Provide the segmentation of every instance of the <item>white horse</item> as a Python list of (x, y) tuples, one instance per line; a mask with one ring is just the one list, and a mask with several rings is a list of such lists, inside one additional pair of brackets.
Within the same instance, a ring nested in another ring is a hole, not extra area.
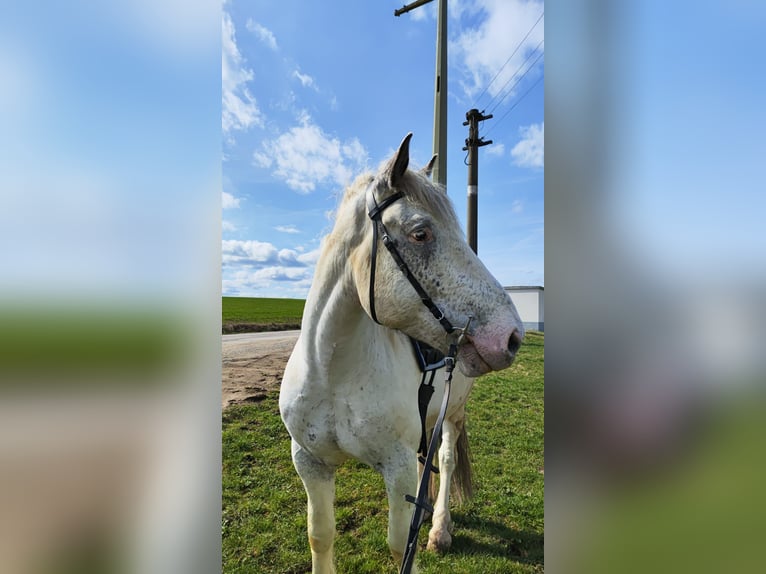
[[(439, 452), (440, 484), (427, 546), (442, 551), (451, 545), (449, 504), (450, 482), (457, 465), (468, 465), (467, 455), (458, 456), (456, 445), (467, 445), (463, 432), (464, 407), (475, 376), (509, 367), (523, 339), (523, 326), (508, 295), (467, 245), (446, 192), (429, 179), (432, 162), (420, 172), (408, 170), (410, 133), (391, 160), (376, 174), (362, 175), (345, 191), (333, 230), (324, 240), (313, 283), (305, 305), (301, 334), (284, 372), (279, 401), (282, 419), (292, 439), (292, 459), (308, 495), (308, 531), (314, 574), (335, 572), (333, 557), (335, 469), (350, 457), (360, 460), (383, 474), (389, 502), (388, 545), (398, 564), (404, 554), (413, 507), (404, 497), (416, 493), (418, 480), (417, 448), (422, 434), (417, 401), (420, 372), (408, 336), (427, 343), (446, 354), (453, 338), (445, 333), (446, 325), (470, 326), (458, 350), (456, 369)], [(377, 246), (390, 241), (433, 306), (430, 310), (391, 254)], [(434, 427), (444, 390), (439, 378), (427, 414), (427, 428)], [(378, 224), (389, 239), (379, 236)], [(439, 311), (445, 319), (437, 321)]]

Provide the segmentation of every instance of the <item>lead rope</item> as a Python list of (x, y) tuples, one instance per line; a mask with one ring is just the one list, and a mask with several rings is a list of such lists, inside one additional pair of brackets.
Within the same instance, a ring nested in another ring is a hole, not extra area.
[(438, 469), (432, 465), (438, 442), (441, 437), (441, 431), (449, 400), (453, 373), (456, 362), (456, 358), (458, 347), (473, 318), (469, 317), (468, 321), (463, 329), (455, 329), (461, 333), (458, 338), (450, 345), (448, 353), (445, 357), (445, 391), (439, 414), (433, 430), (426, 457), (423, 462), (424, 468), (419, 482), (417, 498), (407, 494), (404, 498), (415, 506), (411, 520), (406, 548), (399, 574), (410, 574), (412, 569), (417, 548), (418, 535), (424, 521), (426, 511), (433, 514), (433, 507), (427, 500), (430, 477), (431, 472), (438, 473)]

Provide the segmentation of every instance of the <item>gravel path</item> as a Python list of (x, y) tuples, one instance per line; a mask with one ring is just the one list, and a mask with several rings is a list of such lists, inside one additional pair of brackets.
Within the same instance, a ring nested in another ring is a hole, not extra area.
[(234, 404), (260, 401), (267, 393), (278, 390), (286, 363), (298, 337), (299, 331), (276, 332), (236, 334), (222, 336), (222, 409)]

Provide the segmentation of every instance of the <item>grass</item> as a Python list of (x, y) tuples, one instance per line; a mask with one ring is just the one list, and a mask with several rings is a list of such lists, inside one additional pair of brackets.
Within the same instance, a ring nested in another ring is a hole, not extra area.
[(302, 318), (305, 300), (299, 299), (268, 298), (230, 297), (222, 297), (222, 329), (224, 333), (298, 329)]
[(598, 510), (594, 512), (591, 504), (579, 517), (590, 525), (585, 534), (578, 535), (576, 545), (578, 551), (568, 563), (573, 570), (598, 574), (616, 572), (631, 574), (650, 572), (692, 572), (699, 574), (726, 572), (764, 572), (762, 544), (766, 501), (762, 488), (766, 481), (766, 458), (763, 454), (763, 439), (766, 434), (763, 386), (745, 390), (741, 387), (722, 398), (717, 397), (686, 431), (682, 445), (662, 464), (620, 483), (603, 481), (599, 486)]
[(0, 385), (1, 389), (31, 390), (30, 381), (44, 388), (58, 387), (63, 389), (88, 388), (106, 389), (113, 386), (154, 384), (184, 360), (190, 344), (189, 322), (177, 314), (160, 308), (110, 306), (106, 304), (57, 305), (43, 303), (21, 303), (14, 307), (0, 307)]
[[(455, 529), (451, 551), (441, 556), (424, 551), (430, 522), (423, 525), (417, 562), (422, 573), (529, 573), (543, 572), (543, 456), (544, 335), (529, 333), (513, 367), (502, 372), (486, 375), (477, 381), (468, 404), (468, 423), (477, 493), (473, 499), (462, 506), (451, 508)], [(257, 404), (231, 407), (223, 413), (223, 517), (222, 521), (223, 569), (225, 573), (303, 573), (312, 570), (307, 535), (305, 492), (290, 460), (289, 437), (278, 414), (278, 396), (276, 392)], [(382, 476), (359, 462), (348, 462), (338, 470), (336, 481), (336, 519), (338, 534), (334, 547), (338, 572), (376, 573), (397, 571), (386, 542), (388, 508)]]

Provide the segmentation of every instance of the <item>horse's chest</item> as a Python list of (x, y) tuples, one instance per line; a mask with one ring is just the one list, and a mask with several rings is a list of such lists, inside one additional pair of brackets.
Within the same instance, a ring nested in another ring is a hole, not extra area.
[(303, 394), (295, 398), (286, 410), (286, 422), (291, 435), (300, 445), (319, 458), (329, 462), (339, 463), (344, 458), (350, 456), (374, 465), (386, 456), (387, 450), (393, 445), (403, 443), (415, 447), (419, 438), (419, 421), (416, 402), (392, 398), (390, 393), (379, 393), (357, 387), (355, 391), (341, 384), (334, 392), (325, 392), (321, 398)]
[(403, 395), (383, 385), (377, 386), (368, 389), (366, 385), (358, 385), (353, 389), (347, 388), (336, 395), (335, 405), (336, 419), (336, 434), (339, 445), (353, 456), (366, 460), (366, 453), (378, 453), (388, 445), (395, 443), (415, 444), (419, 437), (419, 421), (417, 409), (416, 396)]
[[(413, 374), (411, 366), (404, 363), (387, 363), (385, 368), (369, 368), (370, 361), (348, 361), (334, 360), (325, 375), (319, 378), (309, 377), (301, 369), (287, 369), (280, 397), (280, 406), (285, 423), (292, 437), (299, 445), (326, 462), (336, 462), (344, 457), (353, 457), (374, 465), (385, 458), (387, 449), (398, 448), (403, 444), (416, 450), (420, 435), (420, 425), (417, 403), (417, 373)], [(301, 364), (291, 357), (291, 363)]]
[(335, 429), (336, 416), (334, 411), (332, 398), (326, 394), (322, 396), (316, 396), (310, 393), (298, 393), (281, 405), (283, 419), (292, 437), (302, 446), (312, 452), (325, 454), (338, 450)]

